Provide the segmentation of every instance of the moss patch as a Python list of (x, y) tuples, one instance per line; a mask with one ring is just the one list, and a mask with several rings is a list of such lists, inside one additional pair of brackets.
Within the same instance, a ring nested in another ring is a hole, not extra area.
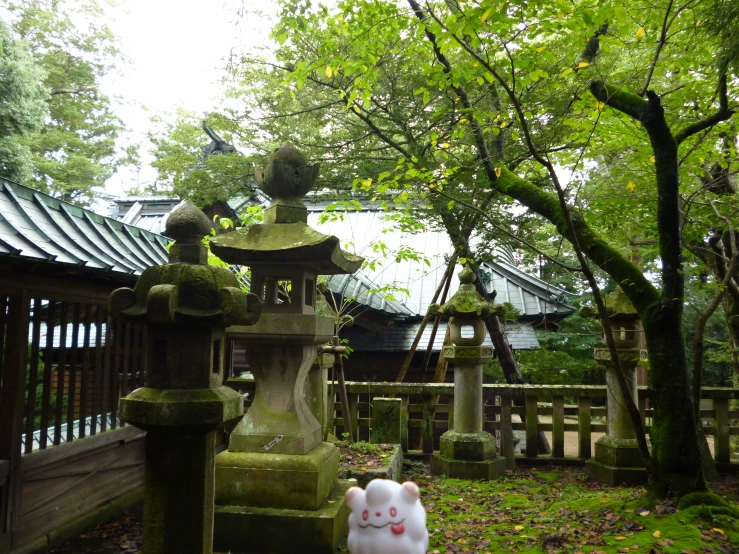
[(428, 514), (428, 526), (431, 536), (429, 551), (433, 553), (466, 552), (572, 553), (577, 552), (590, 553), (648, 552), (652, 550), (668, 554), (690, 551), (699, 552), (735, 552), (739, 546), (739, 521), (723, 511), (728, 507), (737, 509), (737, 477), (731, 476), (716, 484), (714, 493), (728, 505), (710, 507), (700, 504), (680, 511), (674, 502), (662, 502), (648, 509), (644, 507), (645, 489), (637, 487), (610, 487), (588, 480), (581, 468), (553, 467), (542, 470), (515, 470), (493, 482), (473, 481), (432, 477), (424, 464), (414, 464), (408, 476), (421, 486), (423, 502)]

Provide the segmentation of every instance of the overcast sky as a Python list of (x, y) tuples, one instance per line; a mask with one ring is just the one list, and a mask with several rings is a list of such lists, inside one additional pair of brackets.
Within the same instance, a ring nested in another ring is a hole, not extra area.
[[(134, 141), (143, 141), (150, 126), (149, 118), (156, 114), (173, 113), (179, 106), (198, 113), (207, 111), (212, 107), (220, 89), (219, 81), (231, 49), (235, 47), (245, 50), (269, 43), (270, 22), (268, 17), (259, 17), (249, 12), (261, 12), (266, 16), (275, 15), (277, 2), (273, 0), (127, 0), (111, 14), (110, 27), (120, 40), (124, 54), (129, 58), (129, 63), (122, 66), (119, 75), (113, 75), (100, 85), (105, 94), (121, 97), (125, 102), (116, 109), (132, 133), (130, 138)], [(121, 196), (136, 183), (136, 174), (126, 171), (121, 171), (106, 182), (106, 193)], [(142, 172), (141, 179), (144, 183), (152, 180), (154, 173), (150, 170)], [(238, 18), (239, 10), (247, 13)]]

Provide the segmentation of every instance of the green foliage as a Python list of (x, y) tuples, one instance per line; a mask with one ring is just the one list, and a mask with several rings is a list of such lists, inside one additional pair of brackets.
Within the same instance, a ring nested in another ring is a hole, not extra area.
[(119, 154), (116, 150), (116, 141), (124, 126), (113, 111), (110, 99), (98, 90), (100, 80), (115, 69), (115, 65), (121, 58), (114, 35), (104, 23), (103, 5), (96, 0), (78, 2), (53, 0), (19, 0), (7, 4), (11, 27), (15, 34), (24, 40), (37, 67), (45, 73), (42, 79), (47, 101), (44, 126), (25, 136), (23, 144), (32, 152), (32, 177), (24, 176), (23, 183), (66, 200), (85, 206), (95, 197), (94, 187), (103, 187), (105, 182), (121, 164), (130, 163), (137, 153), (132, 149)]
[(206, 120), (209, 126), (225, 140), (230, 143), (234, 141), (233, 124), (217, 113), (201, 118), (192, 113), (179, 109), (168, 117), (156, 116), (151, 119), (155, 127), (149, 134), (149, 140), (152, 145), (151, 151), (156, 160), (151, 164), (158, 172), (155, 182), (143, 188), (142, 192), (148, 194), (166, 194), (191, 200), (200, 206), (205, 206), (216, 200), (228, 199), (250, 192), (249, 182), (253, 174), (252, 159), (238, 152), (222, 155), (214, 155), (203, 161), (201, 148), (211, 141), (202, 129), (201, 120)]
[(349, 440), (349, 433), (342, 433), (342, 440), (336, 443), (343, 446), (356, 451), (362, 454), (367, 454), (376, 452), (380, 449), (380, 445), (369, 443), (363, 440), (359, 441), (353, 442)]
[[(584, 318), (576, 313), (558, 323), (560, 328), (557, 332), (537, 330), (537, 338), (540, 344), (540, 349), (518, 351), (516, 355), (522, 373), (528, 382), (544, 385), (549, 384), (571, 385), (594, 384), (605, 384), (604, 368), (593, 359), (593, 348), (601, 345), (601, 334), (600, 325), (597, 320)], [(498, 360), (494, 360), (483, 368), (487, 382), (505, 382)]]
[(27, 44), (14, 38), (5, 23), (0, 20), (0, 176), (19, 182), (24, 182), (31, 178), (33, 167), (31, 152), (24, 140), (28, 135), (41, 130), (47, 109), (46, 104), (47, 92), (40, 82), (45, 78), (45, 73), (27, 52)]

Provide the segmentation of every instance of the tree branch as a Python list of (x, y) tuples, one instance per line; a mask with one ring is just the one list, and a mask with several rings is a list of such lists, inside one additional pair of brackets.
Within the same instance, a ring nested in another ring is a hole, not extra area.
[(86, 86), (82, 86), (77, 88), (54, 88), (48, 93), (52, 96), (63, 94), (80, 94), (84, 92), (96, 91), (99, 87), (96, 85), (90, 85)]
[(548, 260), (566, 270), (573, 272), (582, 272), (581, 267), (570, 266), (559, 261), (545, 253), (524, 239), (521, 238), (495, 223), (489, 215), (481, 209), (475, 206), (441, 191), (437, 190), (437, 193), (480, 214), (483, 218), (487, 220), (491, 227), (501, 232), (542, 256)]
[(730, 119), (735, 112), (728, 107), (728, 98), (727, 75), (725, 67), (721, 72), (719, 76), (718, 97), (719, 95), (719, 107), (718, 111), (697, 122), (689, 125), (675, 134), (675, 139), (678, 145), (691, 136), (705, 129), (710, 128), (723, 121)]
[(660, 36), (653, 59), (651, 64), (644, 84), (639, 94), (642, 98), (646, 94), (658, 60), (662, 49), (663, 48), (667, 38), (667, 33), (671, 24), (674, 19), (669, 19), (669, 15), (673, 5), (673, 0), (670, 0), (667, 7), (664, 18)]

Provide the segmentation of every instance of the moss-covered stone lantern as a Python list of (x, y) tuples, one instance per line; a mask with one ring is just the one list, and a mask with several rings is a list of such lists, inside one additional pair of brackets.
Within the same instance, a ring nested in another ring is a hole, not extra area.
[(225, 327), (232, 324), (251, 325), (260, 317), (260, 305), (256, 296), (243, 293), (234, 275), (228, 269), (207, 266), (207, 251), (201, 241), (211, 228), (208, 218), (192, 202), (186, 202), (167, 219), (166, 234), (176, 240), (169, 251), (169, 264), (147, 268), (133, 289), (123, 288), (115, 290), (110, 296), (110, 312), (115, 319), (146, 323), (147, 328), (146, 385), (120, 400), (120, 416), (122, 420), (147, 431), (146, 445), (143, 547), (147, 554), (189, 553), (188, 554), (212, 553), (214, 494), (214, 465), (216, 430), (227, 422), (237, 420), (243, 412), (242, 398), (238, 393), (222, 385), (224, 378)]
[(250, 409), (231, 434), (228, 449), (217, 457), (215, 545), (217, 549), (244, 552), (334, 552), (346, 528), (346, 511), (342, 498), (348, 483), (337, 482), (338, 452), (334, 445), (322, 441), (322, 428), (306, 402), (306, 379), (317, 354), (317, 346), (329, 342), (334, 333), (333, 319), (315, 314), (317, 275), (347, 274), (357, 271), (364, 259), (342, 251), (337, 237), (325, 235), (309, 227), (302, 197), (314, 187), (318, 173), (318, 165), (309, 165), (307, 159), (293, 145), (285, 144), (271, 154), (266, 167), (255, 171), (258, 184), (273, 199), (264, 216), (264, 222), (217, 237), (210, 242), (213, 252), (226, 262), (248, 266), (251, 272), (251, 290), (263, 300), (263, 316), (256, 325), (249, 327), (232, 326), (228, 333), (247, 346), (246, 355), (255, 380), (255, 396)]
[[(609, 348), (595, 348), (594, 358), (605, 367), (607, 388), (607, 433), (596, 442), (594, 458), (586, 462), (586, 471), (589, 477), (595, 480), (613, 485), (632, 484), (646, 484), (648, 477), (640, 455), (633, 426), (616, 375), (616, 366), (611, 360)], [(638, 364), (647, 360), (647, 351), (640, 348), (642, 341), (642, 324), (636, 311), (622, 290), (618, 288), (605, 298), (606, 309), (612, 329), (621, 367), (625, 375), (631, 397), (637, 402), (638, 396), (636, 370)]]
[(505, 459), (496, 455), (496, 439), (483, 428), (482, 365), (493, 358), (493, 347), (482, 346), (486, 330), (484, 318), (495, 310), (476, 290), (474, 283), (476, 276), (468, 266), (459, 274), (460, 288), (444, 306), (432, 305), (431, 312), (449, 316), (450, 337), (453, 345), (444, 347), (444, 355), (454, 367), (454, 411), (453, 428), (442, 435), (439, 454), (432, 457), (431, 464), (432, 474), (465, 479), (495, 479), (505, 471)]

